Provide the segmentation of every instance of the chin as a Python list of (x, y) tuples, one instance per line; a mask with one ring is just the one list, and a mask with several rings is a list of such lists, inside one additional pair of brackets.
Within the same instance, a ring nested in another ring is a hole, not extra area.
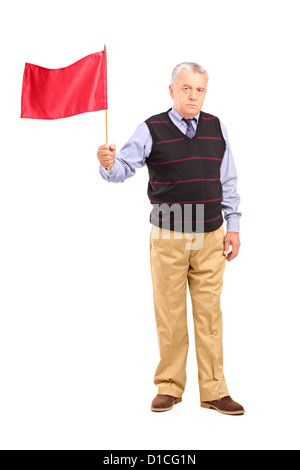
[(198, 114), (200, 110), (199, 110), (196, 108), (188, 108), (187, 113), (188, 114), (193, 117), (197, 115)]

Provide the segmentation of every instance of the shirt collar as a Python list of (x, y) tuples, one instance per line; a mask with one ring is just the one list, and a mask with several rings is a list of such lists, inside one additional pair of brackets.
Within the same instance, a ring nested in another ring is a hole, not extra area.
[[(181, 124), (183, 118), (184, 117), (180, 115), (174, 107), (172, 107), (169, 113), (173, 118), (178, 124)], [(192, 119), (195, 119), (198, 125), (199, 115), (200, 117), (200, 112)]]

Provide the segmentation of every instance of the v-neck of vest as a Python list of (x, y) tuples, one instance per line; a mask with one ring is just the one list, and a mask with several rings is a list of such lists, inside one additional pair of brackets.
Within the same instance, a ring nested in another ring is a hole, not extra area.
[(168, 121), (172, 124), (173, 127), (177, 130), (180, 135), (184, 137), (184, 141), (185, 140), (190, 142), (197, 139), (198, 132), (200, 124), (200, 121), (202, 113), (201, 110), (199, 116), (195, 133), (194, 137), (191, 138), (189, 137), (180, 130), (174, 123), (170, 117), (169, 114), (172, 108), (170, 108), (166, 113)]

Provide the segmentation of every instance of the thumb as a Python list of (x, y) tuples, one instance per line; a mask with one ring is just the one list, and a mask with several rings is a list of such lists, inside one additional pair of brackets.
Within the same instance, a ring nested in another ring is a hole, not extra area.
[(113, 151), (113, 150), (117, 149), (116, 148), (115, 144), (111, 144), (110, 146), (109, 144), (109, 149)]
[(230, 240), (229, 237), (225, 237), (224, 250), (223, 254), (226, 255), (228, 254), (230, 244)]

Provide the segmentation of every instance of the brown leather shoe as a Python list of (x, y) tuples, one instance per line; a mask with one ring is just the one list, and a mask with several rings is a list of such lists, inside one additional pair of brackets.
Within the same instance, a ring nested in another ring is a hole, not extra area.
[(229, 395), (218, 400), (203, 402), (201, 402), (201, 407), (209, 409), (214, 409), (223, 414), (234, 415), (241, 415), (245, 413), (245, 411), (241, 405), (233, 401)]
[(167, 411), (172, 409), (174, 404), (180, 403), (182, 401), (182, 397), (179, 398), (169, 395), (158, 394), (154, 399), (152, 402), (151, 407), (151, 411), (160, 412)]

